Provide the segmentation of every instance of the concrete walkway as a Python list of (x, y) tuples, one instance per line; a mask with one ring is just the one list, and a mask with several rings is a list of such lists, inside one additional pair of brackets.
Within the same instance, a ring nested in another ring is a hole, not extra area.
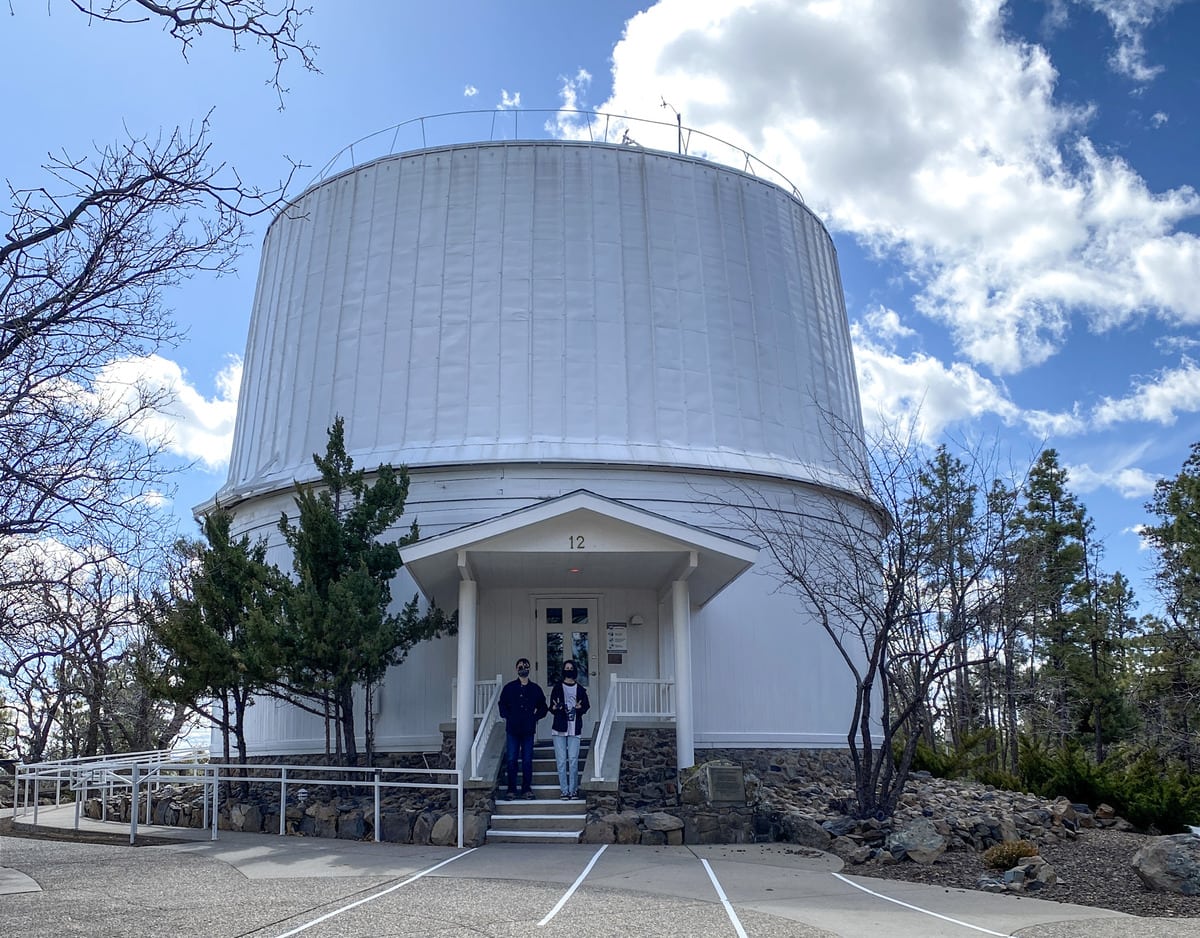
[[(516, 918), (539, 916), (557, 906), (563, 923), (578, 922), (585, 909), (591, 934), (598, 915), (619, 933), (642, 933), (619, 916), (636, 903), (644, 923), (661, 913), (674, 923), (687, 914), (703, 934), (837, 936), (855, 938), (876, 933), (894, 938), (932, 938), (1014, 934), (1029, 938), (1135, 938), (1200, 937), (1200, 920), (1142, 919), (1107, 910), (847, 875), (835, 856), (785, 844), (663, 847), (571, 845), (493, 845), (473, 850), (222, 832), (214, 842), (207, 831), (139, 826), (139, 843), (153, 843), (132, 852), (171, 855), (171, 864), (193, 862), (199, 870), (230, 867), (250, 882), (270, 884), (360, 877), (383, 889), (375, 899), (367, 886), (345, 916), (305, 924), (306, 938), (327, 934), (371, 934), (371, 914), (396, 916), (398, 896), (441, 890), (437, 903), (454, 905), (461, 922), (485, 915), (499, 901), (529, 900)], [(2, 868), (8, 851), (0, 851), (0, 897), (39, 889), (37, 869)], [(72, 837), (75, 813), (69, 808), (41, 809), (38, 827), (49, 836)], [(82, 836), (106, 835), (106, 843), (128, 844), (128, 826), (81, 820)], [(523, 927), (543, 924), (533, 917)], [(16, 819), (22, 829), (31, 818)], [(484, 934), (508, 935), (494, 928)]]

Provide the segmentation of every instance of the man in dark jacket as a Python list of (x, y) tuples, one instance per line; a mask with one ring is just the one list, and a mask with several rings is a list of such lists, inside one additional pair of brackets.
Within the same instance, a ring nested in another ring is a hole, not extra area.
[(519, 658), (516, 664), (518, 678), (506, 684), (501, 693), (498, 705), (500, 716), (506, 720), (507, 742), (506, 756), (508, 780), (506, 798), (511, 801), (518, 797), (516, 786), (518, 767), (520, 761), (522, 785), (519, 796), (530, 800), (534, 798), (531, 788), (532, 774), (532, 754), (538, 721), (548, 713), (545, 694), (540, 686), (529, 679), (530, 663), (527, 658)]

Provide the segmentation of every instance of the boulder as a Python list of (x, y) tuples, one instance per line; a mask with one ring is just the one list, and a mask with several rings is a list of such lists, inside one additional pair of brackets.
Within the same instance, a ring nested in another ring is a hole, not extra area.
[(947, 843), (945, 837), (938, 831), (937, 827), (930, 819), (918, 818), (900, 830), (888, 836), (886, 842), (888, 851), (898, 859), (906, 856), (922, 866), (931, 864), (946, 851)]
[(475, 847), (482, 846), (486, 841), (486, 835), (490, 820), (490, 815), (482, 815), (472, 814), (465, 817), (464, 824), (463, 841), (464, 847)]
[(337, 838), (349, 840), (363, 840), (366, 834), (366, 823), (362, 811), (355, 809), (340, 815), (337, 822)]
[(613, 824), (605, 821), (591, 821), (586, 824), (582, 837), (582, 843), (591, 844), (610, 844), (615, 842), (615, 834)]
[(658, 831), (665, 832), (675, 830), (681, 830), (684, 826), (683, 820), (664, 812), (654, 812), (645, 815), (642, 819), (643, 826), (649, 831)]
[(230, 821), (232, 829), (236, 831), (253, 832), (259, 832), (263, 830), (263, 819), (261, 810), (257, 805), (248, 803), (234, 803), (230, 809)]
[(1200, 838), (1190, 834), (1177, 834), (1154, 838), (1137, 852), (1132, 861), (1133, 868), (1144, 884), (1153, 891), (1176, 893), (1186, 895), (1200, 895)]
[(795, 813), (787, 813), (781, 820), (781, 831), (787, 842), (823, 850), (828, 849), (834, 837), (825, 827), (808, 817)]
[(457, 819), (455, 814), (443, 814), (434, 824), (430, 834), (429, 841), (432, 845), (445, 846), (457, 845)]

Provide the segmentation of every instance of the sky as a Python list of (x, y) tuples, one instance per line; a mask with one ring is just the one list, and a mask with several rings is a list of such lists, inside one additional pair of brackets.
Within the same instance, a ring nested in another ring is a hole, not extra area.
[[(296, 192), (333, 158), (341, 169), (399, 140), (398, 150), (420, 146), (417, 124), (346, 147), (412, 118), (467, 109), (533, 110), (571, 106), (670, 122), (677, 111), (685, 124), (744, 147), (787, 176), (827, 225), (838, 251), (867, 423), (912, 416), (928, 441), (1000, 441), (1018, 465), (1044, 446), (1055, 447), (1105, 546), (1104, 571), (1124, 571), (1148, 612), (1150, 557), (1137, 533), (1156, 479), (1176, 475), (1200, 433), (1200, 96), (1200, 2), (1193, 0), (673, 0), (629, 2), (315, 0), (301, 36), (317, 46), (318, 75), (286, 64), (284, 108), (266, 80), (274, 71), (265, 48), (233, 49), (225, 36), (204, 35), (185, 57), (157, 24), (122, 26), (90, 21), (63, 0), (19, 0), (0, 8), (0, 58), (7, 72), (6, 129), (0, 133), (0, 175), (17, 188), (43, 183), (39, 168), (50, 151), (78, 156), (129, 134), (154, 136), (210, 118), (214, 155), (256, 184), (271, 186), (299, 162)], [(265, 219), (258, 221), (234, 276), (195, 278), (164, 296), (188, 335), (156, 357), (113, 367), (174, 389), (176, 402), (155, 429), (169, 433), (178, 474), (169, 507), (184, 533), (195, 534), (191, 511), (224, 484)], [(547, 115), (533, 113), (522, 126), (541, 137)], [(471, 122), (485, 140), (489, 118)]]

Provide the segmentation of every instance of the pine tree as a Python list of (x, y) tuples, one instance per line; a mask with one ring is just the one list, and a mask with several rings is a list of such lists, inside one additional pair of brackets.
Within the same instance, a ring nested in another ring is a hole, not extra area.
[(365, 470), (356, 469), (345, 448), (344, 420), (338, 416), (329, 431), (325, 455), (313, 457), (321, 476), (321, 488), (297, 486), (295, 525), (284, 514), (279, 525), (293, 554), (294, 583), (289, 590), (281, 645), (288, 688), (331, 712), (337, 732), (336, 744), (350, 766), (359, 764), (353, 693), (356, 685), (373, 686), (419, 642), (453, 629), (454, 621), (435, 608), (420, 616), (416, 596), (397, 613), (389, 612), (392, 601), (390, 583), (402, 565), (400, 548), (417, 540), (420, 530), (414, 522), (406, 535), (392, 542), (379, 540), (402, 517), (409, 487), (408, 471), (381, 464), (368, 484)]
[(251, 544), (249, 537), (232, 538), (230, 513), (219, 507), (203, 518), (201, 543), (183, 543), (177, 546), (186, 564), (181, 583), (176, 584), (170, 596), (157, 591), (142, 607), (142, 622), (157, 653), (138, 665), (139, 678), (154, 692), (174, 701), (183, 702), (212, 720), (222, 732), (225, 762), (230, 762), (230, 736), (234, 739), (241, 763), (246, 761), (245, 717), (255, 695), (273, 682), (278, 668), (278, 634), (285, 577), (266, 561), (265, 543)]
[(1076, 649), (1077, 611), (1085, 596), (1085, 511), (1067, 487), (1067, 470), (1059, 465), (1057, 452), (1049, 448), (1041, 453), (1031, 470), (1025, 488), (1025, 501), (1018, 515), (1017, 578), (1020, 585), (1018, 600), (1031, 650), (1028, 675), (1032, 696), (1041, 704), (1041, 713), (1032, 713), (1034, 731), (1044, 729), (1064, 741), (1074, 724), (1067, 709), (1068, 660)]

